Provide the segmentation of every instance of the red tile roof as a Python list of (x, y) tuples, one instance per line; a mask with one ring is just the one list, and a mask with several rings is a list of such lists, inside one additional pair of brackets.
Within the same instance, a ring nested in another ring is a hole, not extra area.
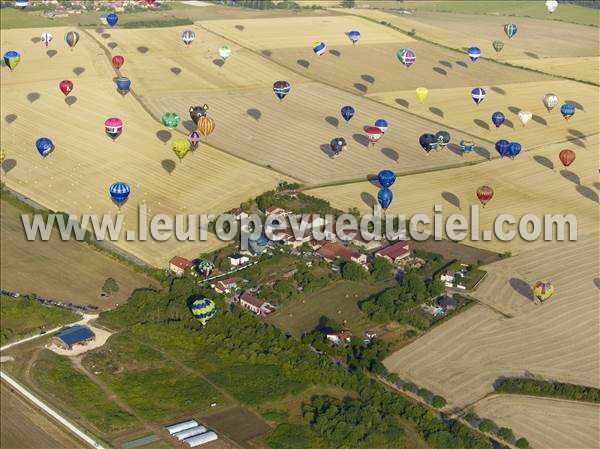
[(409, 242), (401, 241), (387, 247), (377, 252), (376, 255), (381, 256), (386, 256), (394, 260), (399, 257), (402, 257), (410, 253)]
[(241, 295), (240, 300), (242, 300), (258, 308), (262, 307), (265, 303), (266, 302), (262, 300), (258, 298), (257, 298), (249, 292), (245, 292), (245, 293)]
[(170, 261), (170, 265), (173, 265), (183, 270), (191, 268), (194, 264), (192, 262), (182, 257), (178, 256), (174, 256)]
[(361, 254), (351, 248), (338, 244), (334, 242), (326, 242), (317, 252), (318, 254), (325, 258), (329, 260), (334, 260), (338, 258), (341, 258), (349, 260), (353, 258), (357, 258), (361, 256)]

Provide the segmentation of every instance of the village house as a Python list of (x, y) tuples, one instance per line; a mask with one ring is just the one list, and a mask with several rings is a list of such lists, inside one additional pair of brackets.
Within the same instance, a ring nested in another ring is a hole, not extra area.
[[(360, 229), (357, 225), (356, 227), (349, 224), (339, 225), (334, 223), (325, 227), (324, 234), (326, 241), (336, 242), (340, 240), (344, 242), (348, 242), (356, 246), (358, 246), (368, 251), (376, 249), (381, 246), (381, 240), (368, 240), (363, 237), (360, 232)], [(342, 238), (338, 237), (338, 234), (342, 236)]]
[(389, 259), (392, 263), (397, 264), (401, 260), (409, 256), (410, 254), (410, 250), (409, 243), (405, 241), (399, 241), (375, 253), (375, 257), (385, 257)]
[(452, 298), (447, 296), (440, 297), (437, 301), (438, 306), (443, 308), (445, 310), (453, 310), (457, 308), (458, 304), (456, 300)]
[(241, 266), (250, 261), (249, 257), (239, 254), (235, 254), (237, 255), (232, 255), (228, 257), (231, 267), (237, 267)]
[(288, 216), (290, 212), (278, 206), (272, 206), (268, 208), (265, 210), (266, 215), (272, 215), (276, 216), (287, 217)]
[(329, 262), (332, 262), (338, 259), (342, 259), (355, 262), (366, 266), (367, 260), (367, 256), (354, 249), (332, 242), (327, 242), (316, 252), (322, 257)]
[(186, 270), (188, 270), (194, 265), (191, 261), (179, 256), (174, 256), (169, 262), (169, 270), (175, 274), (175, 275), (180, 277), (184, 275)]
[(211, 285), (211, 286), (217, 293), (222, 294), (227, 294), (233, 291), (237, 288), (237, 281), (232, 278), (219, 281)]
[(261, 299), (256, 297), (250, 292), (246, 292), (239, 297), (239, 304), (243, 307), (251, 311), (259, 316), (267, 316), (276, 311), (276, 307), (269, 303)]
[(234, 216), (236, 220), (240, 221), (243, 219), (244, 219), (248, 218), (249, 215), (245, 212), (243, 211), (239, 208), (233, 208), (229, 213)]
[(328, 340), (336, 344), (341, 344), (342, 342), (349, 343), (353, 334), (351, 331), (347, 330), (334, 331), (330, 329), (323, 329), (322, 332)]
[(463, 282), (464, 282), (464, 276), (462, 272), (458, 271), (459, 272), (445, 270), (440, 273), (440, 278), (444, 283), (445, 287), (453, 287), (464, 290), (466, 289), (466, 287)]

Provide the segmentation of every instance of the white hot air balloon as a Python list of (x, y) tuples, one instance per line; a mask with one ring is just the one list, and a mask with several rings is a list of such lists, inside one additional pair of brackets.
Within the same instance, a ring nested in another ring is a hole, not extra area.
[(219, 48), (219, 53), (220, 57), (224, 60), (227, 60), (230, 56), (232, 51), (230, 47), (226, 45), (223, 46)]
[(49, 43), (52, 41), (53, 37), (52, 33), (48, 32), (43, 32), (41, 35), (41, 42), (44, 43), (45, 46), (48, 47)]
[(533, 115), (532, 112), (524, 111), (519, 111), (518, 116), (519, 119), (523, 125), (524, 126), (530, 121)]
[(558, 5), (558, 1), (556, 0), (547, 0), (545, 3), (549, 13), (552, 13), (557, 9)]
[(543, 98), (543, 102), (549, 113), (554, 107), (558, 106), (558, 98), (555, 94), (551, 93), (547, 93)]

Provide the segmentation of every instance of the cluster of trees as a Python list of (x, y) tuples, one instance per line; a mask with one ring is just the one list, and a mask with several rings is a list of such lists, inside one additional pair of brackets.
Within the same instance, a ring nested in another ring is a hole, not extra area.
[(105, 294), (109, 296), (113, 294), (113, 293), (117, 293), (120, 289), (120, 288), (117, 282), (114, 278), (110, 277), (105, 280), (105, 281), (102, 287), (102, 292)]
[(253, 9), (297, 9), (301, 7), (295, 2), (289, 0), (285, 0), (275, 3), (271, 0), (236, 0), (232, 5), (236, 6)]
[(508, 443), (513, 444), (520, 449), (529, 449), (529, 443), (526, 438), (522, 438), (516, 439), (516, 438), (511, 428), (505, 427), (498, 427), (495, 422), (489, 419), (479, 419), (476, 414), (471, 412), (465, 416), (465, 420), (472, 425), (477, 427), (481, 432), (495, 434), (500, 439)]
[(567, 383), (553, 382), (537, 379), (514, 378), (498, 379), (495, 385), (495, 390), (500, 393), (519, 394), (560, 398), (564, 399), (582, 401), (600, 403), (600, 389), (592, 387), (571, 384)]

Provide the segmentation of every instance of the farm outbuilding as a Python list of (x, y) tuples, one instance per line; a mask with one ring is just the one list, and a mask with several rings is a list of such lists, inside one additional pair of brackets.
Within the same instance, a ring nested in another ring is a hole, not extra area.
[(70, 327), (56, 335), (52, 339), (52, 344), (67, 349), (71, 349), (75, 344), (84, 345), (95, 339), (95, 335), (88, 326), (77, 325)]
[(199, 423), (195, 420), (192, 420), (194, 419), (182, 422), (167, 426), (165, 428), (169, 433), (169, 434), (173, 435), (176, 433), (180, 432), (199, 426)]
[(206, 427), (202, 426), (203, 425), (199, 425), (173, 434), (173, 436), (177, 438), (179, 441), (184, 440), (206, 432), (207, 431)]
[(184, 440), (184, 442), (191, 447), (195, 447), (217, 440), (218, 438), (217, 433), (211, 431), (204, 433)]

